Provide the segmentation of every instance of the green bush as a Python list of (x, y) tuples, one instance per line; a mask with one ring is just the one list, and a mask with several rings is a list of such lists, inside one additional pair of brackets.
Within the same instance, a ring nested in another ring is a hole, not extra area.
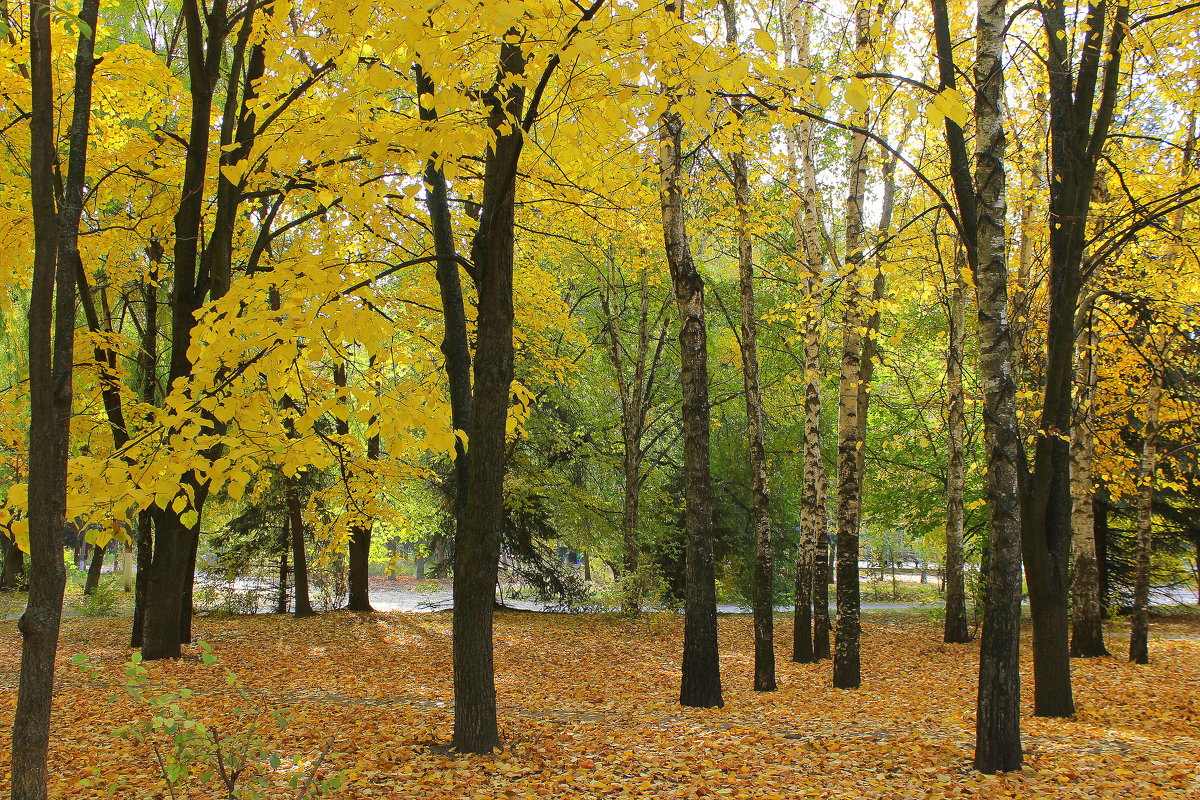
[[(267, 800), (277, 783), (271, 776), (284, 764), (284, 758), (269, 746), (261, 730), (273, 728), (282, 732), (291, 722), (291, 711), (255, 705), (233, 672), (226, 670), (226, 683), (246, 704), (232, 711), (242, 725), (237, 731), (223, 731), (205, 722), (192, 707), (193, 692), (186, 688), (166, 690), (152, 684), (138, 652), (125, 665), (124, 692), (144, 706), (145, 713), (114, 732), (118, 738), (148, 747), (154, 755), (153, 765), (172, 800), (194, 794), (231, 800)], [(318, 778), (333, 741), (329, 739), (309, 770), (288, 776), (288, 800), (306, 800), (343, 784), (343, 771)], [(90, 778), (81, 779), (76, 786), (83, 789), (108, 780), (107, 792), (111, 796), (125, 796), (125, 778), (113, 779), (97, 767)], [(91, 678), (101, 671), (83, 655), (73, 656), (72, 663)], [(218, 661), (208, 644), (199, 641), (201, 663), (211, 667)]]
[(110, 586), (98, 586), (92, 593), (82, 595), (76, 606), (80, 614), (87, 617), (102, 617), (112, 615), (120, 597), (120, 593)]

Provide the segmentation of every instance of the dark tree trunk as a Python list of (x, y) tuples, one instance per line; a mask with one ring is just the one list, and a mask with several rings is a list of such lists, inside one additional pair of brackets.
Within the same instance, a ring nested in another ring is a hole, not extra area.
[(3, 557), (3, 567), (0, 573), (0, 591), (13, 591), (20, 590), (24, 581), (24, 554), (13, 539), (6, 537), (0, 537), (4, 552)]
[[(225, 38), (228, 32), (228, 0), (217, 0), (203, 12), (197, 0), (184, 0), (181, 11), (186, 37), (190, 103), (188, 140), (180, 200), (174, 219), (174, 269), (171, 300), (171, 341), (168, 385), (192, 372), (189, 350), (197, 312), (203, 301), (204, 289), (199, 280), (200, 225), (205, 205), (205, 187), (214, 95), (223, 61)], [(193, 539), (199, 536), (199, 517), (204, 503), (203, 478), (195, 472), (186, 473), (180, 480), (191, 487), (197, 519), (189, 526), (174, 509), (155, 509), (155, 540), (144, 622), (142, 655), (145, 660), (180, 657), (183, 618), (184, 580), (191, 582), (187, 572)]]
[(195, 530), (189, 538), (187, 548), (187, 559), (184, 567), (182, 591), (180, 605), (180, 622), (179, 627), (181, 644), (189, 644), (193, 641), (192, 625), (194, 610), (194, 581), (198, 557), (198, 551), (200, 531), (198, 522)]
[[(425, 181), (429, 187), (426, 198), (433, 235), (435, 253), (438, 257), (436, 273), (443, 313), (444, 329), (441, 350), (444, 356), (451, 409), (451, 423), (456, 431), (470, 432), (472, 423), (471, 353), (460, 275), (460, 262), (454, 237), (447, 182), (435, 155), (426, 164)], [(462, 526), (465, 517), (469, 485), (469, 457), (467, 444), (458, 439), (455, 444), (453, 504), (456, 530)], [(415, 69), (417, 94), (432, 96), (436, 87), (418, 64)], [(419, 104), (419, 114), (422, 121), (435, 122), (438, 117), (431, 102), (428, 106)]]
[[(369, 599), (369, 559), (371, 540), (371, 526), (369, 520), (361, 520), (353, 524), (348, 550), (348, 609), (352, 611), (369, 612), (373, 611)], [(367, 457), (370, 462), (379, 458), (380, 439), (377, 434), (368, 440)], [(347, 384), (347, 372), (344, 362), (335, 366), (334, 375), (335, 385), (344, 388)], [(340, 437), (346, 437), (350, 435), (349, 416), (344, 419), (338, 417), (335, 427), (336, 434)]]
[(1129, 660), (1139, 664), (1148, 664), (1149, 599), (1152, 545), (1153, 503), (1158, 454), (1159, 416), (1163, 388), (1161, 371), (1156, 366), (1149, 385), (1146, 414), (1143, 431), (1142, 455), (1138, 478), (1139, 487), (1135, 558), (1133, 608), (1130, 637)]
[(687, 240), (682, 187), (682, 122), (678, 114), (668, 111), (659, 123), (662, 180), (660, 191), (665, 247), (681, 321), (680, 338), (684, 459), (683, 476), (687, 543), (685, 561), (685, 621), (680, 704), (695, 707), (723, 706), (719, 666), (713, 545), (712, 495), (709, 456), (709, 413), (706, 334), (703, 281), (694, 265)]
[(306, 549), (306, 540), (302, 506), (297, 478), (286, 478), (286, 491), (294, 583), (294, 617), (301, 618), (314, 616), (315, 612), (311, 605), (309, 594)]
[(155, 540), (147, 584), (147, 602), (142, 627), (142, 655), (144, 659), (178, 658), (181, 653), (182, 633), (181, 626), (185, 576), (189, 561), (191, 542), (199, 532), (181, 522), (179, 515), (158, 509), (152, 509), (155, 519)]
[[(1082, 264), (1095, 171), (1112, 121), (1121, 70), (1121, 46), (1127, 29), (1128, 5), (1120, 4), (1112, 22), (1107, 54), (1103, 52), (1107, 10), (1105, 2), (1089, 6), (1083, 22), (1086, 33), (1075, 70), (1066, 28), (1066, 12), (1062, 0), (1051, 0), (1043, 8), (1042, 17), (1046, 34), (1051, 143), (1049, 297), (1044, 397), (1032, 468), (1023, 488), (1023, 551), (1033, 625), (1034, 677), (1034, 711), (1037, 716), (1066, 717), (1075, 714), (1070, 675), (1068, 606), (1069, 566), (1072, 533), (1068, 443), (1062, 436), (1070, 430), (1074, 363), (1075, 318), (1083, 279)], [(1098, 82), (1102, 64), (1103, 80)]]
[[(499, 745), (494, 674), (493, 613), (504, 512), (505, 432), (513, 370), (513, 261), (516, 172), (524, 138), (520, 131), (501, 133), (509, 118), (520, 118), (524, 103), (524, 89), (517, 86), (488, 93), (489, 124), (498, 137), (485, 157), (482, 217), (472, 248), (478, 291), (477, 340), (466, 503), (455, 543), (453, 633), (455, 714), (453, 744), (460, 752), (487, 753)], [(520, 47), (506, 42), (501, 48), (499, 74), (519, 76), (526, 66)]]
[[(58, 214), (53, 194), (56, 140), (54, 125), (54, 82), (51, 53), (51, 7), (40, 0), (33, 0), (30, 10), (30, 171), (34, 237), (34, 259), (29, 311), (30, 447), (28, 461), (30, 580), (27, 606), (18, 624), (23, 643), (12, 734), (11, 765), (13, 800), (45, 800), (54, 670), (65, 581), (62, 546), (66, 509), (66, 486), (70, 433), (75, 316), (75, 275), (68, 267), (78, 256), (78, 229), (82, 211), (94, 65), (92, 37), (80, 35), (75, 60), (74, 97), (66, 178)], [(79, 19), (94, 32), (98, 13), (98, 0), (84, 0)]]
[(275, 612), (279, 614), (286, 614), (288, 610), (288, 578), (289, 574), (288, 561), (288, 551), (290, 547), (290, 522), (283, 526), (280, 538), (280, 546), (281, 550), (279, 560), (277, 594)]
[(85, 581), (84, 592), (85, 595), (90, 595), (94, 593), (98, 587), (104, 559), (106, 548), (97, 545), (94, 546)]
[(143, 630), (146, 611), (146, 602), (149, 579), (152, 570), (153, 540), (153, 515), (148, 511), (141, 511), (138, 516), (138, 524), (136, 546), (136, 570), (134, 590), (134, 609), (130, 640), (130, 648), (141, 649), (143, 642)]

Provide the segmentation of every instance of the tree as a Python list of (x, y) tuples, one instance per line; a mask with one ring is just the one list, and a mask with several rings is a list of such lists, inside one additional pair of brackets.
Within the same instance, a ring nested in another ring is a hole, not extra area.
[[(772, 691), (776, 689), (773, 618), (774, 614), (772, 537), (766, 455), (764, 444), (764, 421), (757, 350), (757, 318), (754, 284), (754, 258), (750, 227), (751, 190), (744, 151), (730, 151), (729, 160), (738, 218), (737, 242), (741, 330), (738, 339), (742, 363), (743, 387), (746, 406), (751, 495), (751, 522), (754, 532), (755, 550), (753, 588), (753, 604), (755, 647), (754, 686), (755, 691)], [(727, 42), (732, 48), (738, 45), (737, 13), (733, 0), (723, 0)], [(739, 124), (745, 124), (745, 110), (740, 100), (733, 100), (733, 113)]]
[[(709, 416), (707, 345), (703, 281), (694, 262), (688, 240), (683, 188), (683, 117), (671, 107), (679, 100), (680, 86), (667, 86), (668, 108), (658, 122), (660, 189), (664, 245), (680, 318), (680, 349), (684, 451), (683, 484), (685, 504), (686, 556), (685, 636), (680, 701), (683, 706), (712, 707), (723, 706), (718, 651), (713, 545), (712, 491), (709, 458), (710, 425)], [(683, 8), (668, 2), (666, 12), (683, 18)]]
[(949, 303), (949, 345), (946, 362), (947, 402), (946, 544), (944, 569), (946, 601), (943, 640), (948, 643), (962, 643), (970, 641), (967, 618), (964, 570), (964, 496), (965, 470), (963, 447), (965, 420), (965, 396), (962, 374), (966, 331), (965, 326), (966, 292), (962, 274), (967, 265), (960, 246), (957, 250), (953, 268), (951, 296)]
[(12, 800), (46, 800), (46, 775), (56, 654), (65, 581), (61, 539), (66, 517), (67, 472), (73, 393), (75, 275), (70, 266), (78, 253), (78, 231), (83, 207), (94, 67), (94, 38), (99, 0), (85, 0), (75, 23), (78, 31), (68, 158), (61, 203), (57, 211), (54, 194), (56, 153), (54, 78), (52, 68), (52, 16), (50, 4), (33, 0), (29, 17), (31, 109), (29, 118), (31, 195), (34, 229), (34, 261), (29, 313), (30, 427), (28, 517), (30, 572), (28, 603), (18, 625), (22, 638), (22, 656), (12, 734)]
[[(975, 768), (989, 774), (1021, 767), (1019, 658), (1021, 577), (1021, 496), (1019, 492), (1020, 441), (1008, 306), (1008, 273), (1006, 259), (1003, 99), (1003, 47), (1006, 6), (1003, 0), (977, 7), (975, 80), (976, 168), (972, 176), (962, 124), (946, 117), (945, 132), (960, 231), (975, 284), (980, 342), (980, 372), (984, 382), (985, 439), (987, 447), (987, 501), (989, 509), (989, 550), (984, 572), (988, 587), (980, 649), (980, 674), (977, 705)], [(957, 92), (948, 9), (944, 0), (931, 0), (941, 92)]]

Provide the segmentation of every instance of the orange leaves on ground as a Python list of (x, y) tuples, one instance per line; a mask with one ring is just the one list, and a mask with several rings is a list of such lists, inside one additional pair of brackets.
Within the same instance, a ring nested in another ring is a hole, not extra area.
[[(725, 709), (684, 710), (677, 705), (680, 621), (663, 615), (632, 622), (605, 617), (502, 613), (497, 618), (496, 663), (504, 751), (493, 756), (455, 758), (448, 750), (452, 721), (448, 615), (327, 615), (309, 621), (272, 617), (199, 619), (198, 632), (221, 659), (209, 667), (195, 659), (146, 665), (154, 683), (193, 688), (197, 713), (220, 725), (236, 724), (227, 714), (246, 700), (228, 689), (224, 668), (235, 670), (248, 697), (266, 707), (293, 709), (294, 721), (269, 744), (302, 766), (332, 740), (326, 770), (343, 770), (347, 781), (329, 797), (434, 799), (607, 797), (650, 798), (1093, 798), (1200, 797), (1195, 765), (1200, 759), (1200, 630), (1195, 623), (1158, 627), (1148, 668), (1114, 658), (1075, 661), (1079, 714), (1075, 720), (1023, 719), (1028, 767), (1019, 773), (986, 777), (970, 770), (977, 648), (940, 644), (936, 627), (914, 621), (865, 620), (863, 689), (851, 693), (830, 688), (829, 665), (780, 664), (780, 692), (758, 694), (749, 690), (752, 658), (751, 627), (747, 618), (721, 619)], [(111, 735), (139, 709), (119, 695), (127, 620), (67, 620), (63, 632), (51, 759), (55, 797), (103, 797), (107, 786), (123, 781), (122, 797), (154, 797), (162, 793), (150, 755)], [(0, 727), (11, 723), (19, 643), (15, 623), (8, 622), (1, 641)], [(102, 671), (90, 678), (69, 666), (74, 653), (86, 653)], [(0, 793), (7, 793), (7, 747), (0, 754)], [(780, 651), (791, 631), (780, 624)], [(100, 779), (81, 786), (97, 766)]]

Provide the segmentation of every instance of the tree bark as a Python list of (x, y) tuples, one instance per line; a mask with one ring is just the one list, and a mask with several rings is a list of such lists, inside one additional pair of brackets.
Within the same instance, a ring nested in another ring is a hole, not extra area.
[[(974, 277), (980, 346), (980, 372), (983, 382), (989, 536), (984, 558), (984, 618), (980, 649), (980, 672), (977, 701), (975, 768), (986, 774), (1019, 769), (1023, 760), (1020, 735), (1020, 673), (1019, 669), (1021, 566), (1020, 428), (1016, 412), (1016, 388), (1008, 305), (1008, 275), (1006, 258), (1003, 99), (1004, 94), (1003, 49), (1006, 8), (1004, 0), (979, 5), (976, 24), (975, 93), (976, 146), (973, 176), (963, 130), (949, 118), (945, 122), (945, 136), (950, 156), (951, 176), (957, 202), (959, 230)], [(941, 89), (954, 88), (957, 80), (946, 0), (931, 0)]]
[(965, 643), (971, 640), (967, 619), (964, 571), (964, 499), (965, 470), (963, 448), (965, 421), (965, 395), (962, 376), (965, 336), (966, 289), (962, 275), (967, 260), (960, 249), (955, 261), (949, 319), (949, 350), (947, 356), (947, 496), (946, 519), (945, 606), (944, 641), (948, 643)]
[(1152, 543), (1153, 502), (1158, 458), (1159, 416), (1163, 390), (1163, 380), (1161, 367), (1154, 365), (1147, 396), (1141, 459), (1138, 480), (1139, 485), (1133, 605), (1130, 639), (1129, 660), (1139, 664), (1148, 664), (1149, 591)]
[(478, 285), (477, 343), (474, 370), (468, 490), (464, 517), (455, 542), (453, 636), (455, 714), (453, 744), (460, 752), (487, 753), (498, 745), (493, 652), (493, 613), (504, 513), (503, 482), (506, 456), (505, 435), (513, 368), (513, 258), (516, 173), (523, 142), (523, 133), (510, 127), (507, 120), (520, 119), (526, 93), (518, 81), (501, 90), (504, 81), (522, 74), (526, 63), (519, 45), (507, 42), (501, 46), (498, 85), (483, 98), (489, 109), (489, 125), (497, 138), (485, 155), (482, 214), (471, 252)]
[[(837, 613), (835, 633), (833, 684), (835, 688), (857, 688), (861, 685), (860, 622), (860, 592), (858, 568), (862, 481), (861, 456), (865, 427), (860, 419), (860, 397), (862, 378), (864, 325), (862, 288), (865, 240), (863, 218), (863, 206), (867, 176), (867, 138), (864, 133), (854, 132), (851, 145), (845, 238), (844, 310), (839, 388), (837, 557)], [(871, 63), (870, 10), (862, 0), (855, 5), (856, 59), (865, 71)], [(852, 124), (864, 130), (869, 119), (865, 108), (855, 113)]]
[(4, 550), (3, 567), (0, 573), (0, 591), (15, 591), (22, 588), (24, 569), (24, 553), (17, 545), (15, 539), (6, 537), (1, 537)]
[[(826, 535), (822, 496), (824, 476), (820, 437), (821, 400), (820, 393), (820, 342), (823, 307), (824, 258), (820, 248), (820, 224), (812, 121), (804, 117), (795, 125), (795, 136), (802, 176), (795, 225), (802, 246), (805, 269), (803, 284), (804, 434), (801, 501), (800, 538), (797, 551), (792, 660), (801, 664), (829, 656), (828, 635), (828, 589), (826, 575), (828, 554), (826, 541), (825, 567), (818, 566), (819, 539)], [(799, 4), (793, 4), (791, 13), (796, 45), (796, 66), (809, 67), (812, 12), (809, 6), (801, 17)], [(826, 631), (820, 632), (823, 618)], [(821, 597), (826, 607), (820, 608)]]
[(1120, 77), (1122, 44), (1128, 25), (1128, 5), (1120, 4), (1114, 17), (1107, 50), (1102, 56), (1108, 4), (1102, 0), (1088, 7), (1083, 23), (1085, 33), (1076, 71), (1066, 30), (1066, 12), (1062, 0), (1049, 0), (1041, 10), (1046, 34), (1051, 143), (1049, 296), (1044, 397), (1030, 474), (1025, 479), (1022, 500), (1023, 550), (1033, 629), (1035, 715), (1065, 717), (1075, 714), (1070, 673), (1068, 603), (1070, 550), (1072, 533), (1069, 446), (1065, 437), (1070, 431), (1074, 365), (1075, 317), (1083, 279), (1082, 264), (1095, 172), (1113, 116)]
[(1072, 532), (1073, 536), (1074, 566), (1072, 578), (1072, 595), (1073, 601), (1071, 651), (1072, 657), (1096, 657), (1108, 655), (1103, 636), (1103, 605), (1101, 599), (1095, 531), (1093, 459), (1095, 446), (1093, 433), (1094, 409), (1094, 393), (1097, 382), (1095, 355), (1099, 339), (1090, 324), (1079, 352), (1076, 373), (1076, 413), (1071, 430)]
[(680, 338), (684, 464), (685, 524), (687, 535), (684, 649), (680, 701), (686, 707), (717, 707), (723, 705), (718, 652), (713, 539), (712, 494), (709, 455), (710, 430), (707, 361), (707, 345), (703, 281), (693, 261), (687, 237), (682, 183), (682, 121), (678, 114), (668, 110), (659, 123), (662, 222), (665, 248), (681, 321)]
[(298, 477), (290, 477), (285, 480), (293, 571), (294, 597), (294, 617), (301, 618), (315, 616), (315, 612), (311, 605), (309, 594), (305, 529)]
[(288, 563), (288, 552), (290, 548), (290, 519), (282, 528), (279, 544), (280, 550), (278, 573), (278, 591), (276, 601), (275, 614), (286, 614), (288, 610), (288, 576), (289, 572)]
[(107, 548), (95, 545), (92, 552), (88, 570), (85, 580), (84, 595), (90, 595), (94, 593), (98, 587), (100, 576), (102, 572), (104, 556)]
[[(456, 431), (470, 432), (472, 423), (471, 356), (466, 314), (459, 272), (460, 267), (454, 235), (447, 182), (435, 154), (426, 164), (424, 178), (429, 187), (426, 199), (433, 234), (435, 254), (439, 257), (436, 272), (443, 312), (444, 328), (441, 350), (444, 356), (451, 410), (451, 423)], [(455, 516), (456, 529), (462, 526), (465, 517), (469, 482), (469, 457), (467, 444), (456, 439), (455, 448), (453, 505)], [(417, 94), (432, 96), (436, 87), (419, 64), (415, 68)], [(418, 104), (421, 121), (432, 123), (438, 118), (431, 102), (428, 106)]]
[[(31, 103), (30, 110), (30, 173), (34, 236), (34, 258), (29, 310), (29, 358), (30, 438), (28, 483), (30, 579), (27, 606), (17, 625), (22, 637), (22, 652), (12, 733), (11, 766), (13, 800), (46, 800), (47, 761), (54, 682), (54, 669), (65, 581), (61, 539), (66, 522), (66, 488), (69, 451), (75, 316), (75, 276), (67, 266), (78, 254), (78, 228), (82, 212), (94, 66), (92, 36), (79, 36), (75, 61), (74, 98), (69, 143), (68, 166), (61, 207), (56, 211), (53, 192), (56, 143), (50, 6), (42, 0), (32, 0), (29, 17)], [(79, 20), (95, 31), (99, 0), (84, 0)]]
[(987, 774), (1021, 767), (1019, 646), (1020, 638), (1021, 556), (1021, 501), (1019, 490), (1020, 432), (1016, 409), (1016, 390), (1008, 315), (1006, 241), (1003, 106), (1004, 86), (1003, 57), (1006, 8), (1004, 0), (979, 5), (976, 34), (977, 50), (974, 68), (976, 135), (975, 205), (976, 260), (974, 265), (981, 353), (980, 372), (984, 382), (985, 441), (988, 451), (987, 497), (990, 515), (985, 618), (981, 640), (975, 768)]
[[(751, 191), (744, 152), (734, 150), (728, 155), (738, 217), (737, 245), (738, 249), (740, 312), (740, 329), (739, 344), (743, 370), (743, 385), (746, 408), (751, 497), (750, 515), (755, 545), (755, 556), (752, 580), (752, 601), (754, 625), (755, 656), (753, 686), (755, 691), (774, 691), (777, 687), (775, 671), (774, 636), (774, 609), (772, 539), (764, 432), (764, 418), (758, 369), (756, 309), (754, 287), (753, 247), (750, 232)], [(734, 47), (738, 44), (737, 15), (734, 0), (722, 0), (728, 44)], [(744, 121), (744, 111), (740, 101), (735, 100), (732, 107), (740, 125)]]
[(815, 660), (822, 660), (831, 658), (830, 636), (832, 628), (829, 612), (829, 591), (831, 567), (828, 522), (825, 502), (826, 494), (826, 482), (825, 471), (822, 465), (819, 473), (817, 515), (818, 535), (815, 560), (813, 592), (814, 625), (813, 630), (813, 652)]
[[(370, 520), (359, 520), (352, 525), (348, 551), (348, 599), (347, 608), (352, 611), (373, 612), (369, 599), (369, 559), (372, 530)], [(334, 366), (334, 385), (344, 390), (347, 384), (347, 372), (345, 363), (341, 362)], [(372, 461), (379, 459), (380, 436), (376, 435), (369, 438), (367, 445), (367, 460)], [(335, 424), (335, 434), (342, 438), (350, 437), (349, 417), (337, 418)]]

